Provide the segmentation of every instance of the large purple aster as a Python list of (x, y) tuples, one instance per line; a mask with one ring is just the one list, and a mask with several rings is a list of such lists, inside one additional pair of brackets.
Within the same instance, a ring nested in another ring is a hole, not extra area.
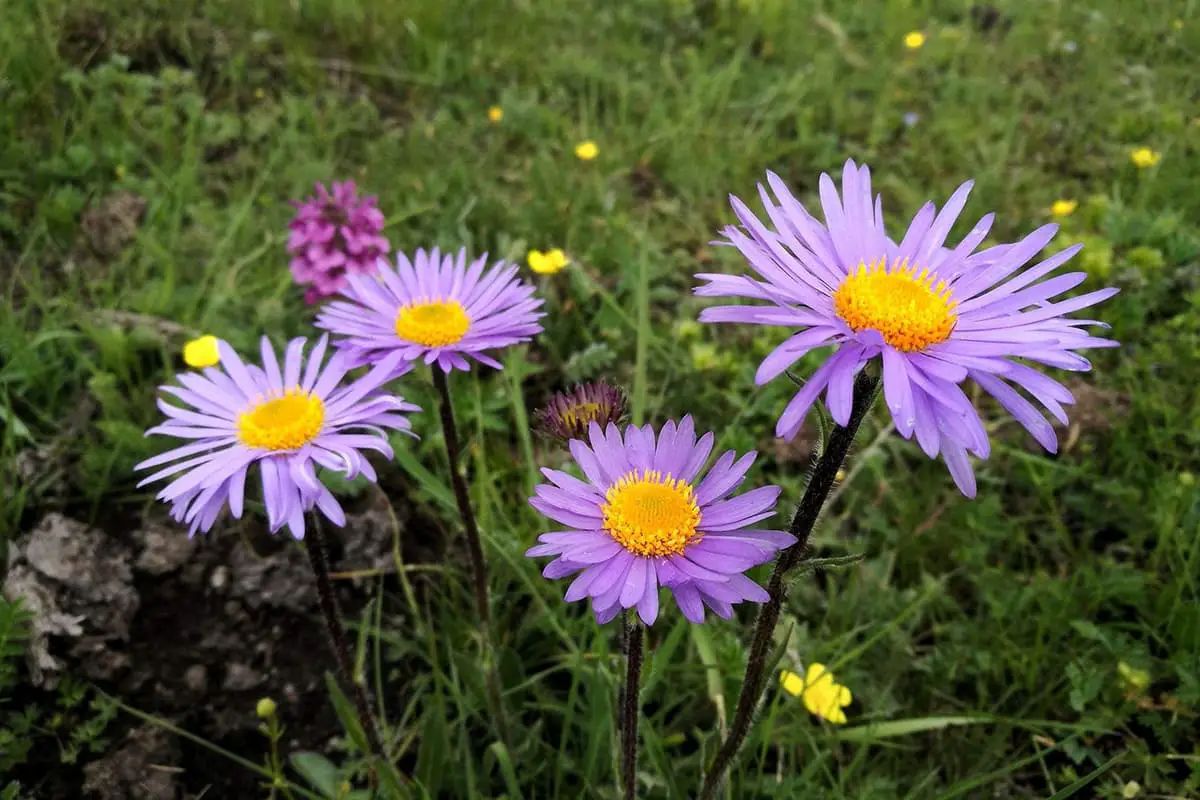
[(527, 341), (541, 331), (542, 300), (534, 296), (534, 286), (515, 278), (519, 268), (500, 262), (487, 269), (486, 254), (467, 266), (465, 250), (443, 256), (436, 247), (430, 252), (418, 249), (413, 260), (399, 252), (395, 271), (381, 261), (376, 276), (348, 275), (348, 284), (341, 292), (342, 298), (324, 305), (315, 324), (341, 337), (335, 344), (352, 355), (357, 363), (372, 363), (392, 353), (400, 353), (407, 364), (422, 360), (449, 373), (454, 369), (469, 370), (468, 357), (499, 370), (500, 364), (484, 352)]
[(967, 451), (986, 459), (991, 449), (982, 421), (961, 386), (968, 377), (994, 398), (1052, 453), (1058, 444), (1052, 427), (1021, 389), (1065, 425), (1064, 405), (1074, 402), (1070, 391), (1025, 362), (1078, 371), (1090, 370), (1090, 363), (1074, 351), (1117, 344), (1089, 335), (1084, 328), (1103, 323), (1068, 316), (1113, 296), (1118, 289), (1107, 288), (1056, 302), (1050, 301), (1085, 281), (1084, 271), (1048, 277), (1081, 248), (1074, 245), (1026, 269), (1027, 263), (1052, 240), (1058, 226), (1046, 224), (1017, 243), (975, 252), (990, 230), (993, 214), (985, 215), (953, 249), (942, 246), (966, 202), (972, 183), (963, 184), (940, 211), (930, 202), (917, 213), (898, 244), (885, 234), (881, 198), (872, 198), (869, 169), (845, 162), (840, 199), (830, 176), (822, 174), (819, 186), (824, 224), (812, 217), (775, 174), (767, 173), (776, 203), (760, 184), (760, 195), (772, 226), (765, 226), (739, 198), (730, 199), (742, 227), (727, 226), (724, 243), (736, 246), (760, 278), (701, 273), (696, 295), (752, 298), (769, 305), (731, 305), (704, 309), (700, 320), (786, 326), (798, 331), (763, 360), (755, 379), (760, 386), (781, 374), (808, 352), (828, 345), (836, 348), (787, 405), (777, 423), (777, 435), (790, 439), (797, 433), (809, 408), (822, 392), (834, 422), (845, 425), (851, 413), (854, 376), (870, 359), (881, 358), (885, 400), (902, 437), (915, 437), (928, 457), (942, 455), (960, 491), (973, 498), (977, 487)]
[(194, 441), (137, 464), (137, 471), (170, 464), (141, 481), (140, 486), (179, 474), (156, 497), (170, 503), (173, 519), (190, 524), (190, 534), (209, 530), (226, 503), (235, 519), (242, 517), (248, 468), (257, 463), (261, 477), (262, 493), (271, 532), (287, 525), (295, 539), (304, 538), (304, 513), (315, 508), (337, 526), (345, 525), (345, 515), (333, 495), (317, 478), (315, 465), (342, 473), (349, 479), (361, 474), (374, 482), (376, 474), (362, 451), (374, 450), (391, 459), (393, 453), (383, 428), (412, 434), (405, 413), (420, 410), (399, 397), (379, 392), (380, 386), (394, 374), (399, 354), (384, 360), (363, 377), (342, 385), (351, 364), (347, 356), (338, 352), (325, 363), (326, 337), (320, 339), (304, 362), (304, 338), (291, 340), (281, 368), (269, 340), (262, 338), (262, 367), (244, 363), (225, 341), (217, 344), (221, 366), (177, 375), (179, 385), (160, 388), (192, 408), (186, 408), (159, 400), (158, 405), (169, 420), (147, 431), (147, 435), (167, 435)]
[(542, 469), (551, 483), (539, 485), (530, 505), (570, 530), (542, 534), (526, 556), (557, 556), (542, 573), (552, 579), (580, 573), (565, 593), (567, 602), (591, 597), (598, 623), (609, 622), (621, 609), (636, 607), (641, 620), (651, 625), (659, 613), (659, 585), (670, 589), (686, 619), (702, 623), (706, 606), (725, 619), (732, 617), (732, 606), (743, 601), (764, 602), (769, 598), (765, 590), (741, 573), (772, 559), (777, 551), (796, 542), (790, 533), (752, 527), (773, 515), (780, 488), (768, 485), (731, 498), (757, 456), (753, 451), (737, 459), (733, 450), (724, 453), (702, 479), (698, 480), (714, 444), (712, 432), (696, 439), (692, 418), (688, 415), (677, 425), (669, 420), (656, 436), (652, 426), (628, 426), (623, 435), (612, 423), (604, 431), (594, 421), (589, 428), (590, 447), (582, 440), (571, 440), (570, 449), (586, 480), (556, 470)]

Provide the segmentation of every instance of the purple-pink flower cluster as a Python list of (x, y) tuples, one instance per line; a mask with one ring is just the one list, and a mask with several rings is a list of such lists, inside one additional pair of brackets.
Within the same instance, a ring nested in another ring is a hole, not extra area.
[(333, 182), (331, 192), (321, 183), (316, 184), (316, 194), (303, 201), (292, 201), (298, 212), (290, 224), (288, 251), (293, 254), (290, 264), (291, 271), (297, 283), (308, 286), (304, 299), (311, 304), (334, 295), (346, 285), (348, 274), (374, 273), (377, 260), (390, 250), (389, 241), (381, 234), (385, 221), (374, 196), (359, 198), (354, 181)]

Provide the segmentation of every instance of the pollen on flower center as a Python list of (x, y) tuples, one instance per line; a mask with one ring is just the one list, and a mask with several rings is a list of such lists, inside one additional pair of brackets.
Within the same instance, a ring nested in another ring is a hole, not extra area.
[(905, 261), (893, 264), (890, 269), (885, 258), (868, 265), (860, 264), (857, 270), (848, 275), (833, 295), (836, 313), (855, 331), (876, 330), (890, 346), (902, 351), (918, 351), (949, 338), (958, 316), (952, 310), (957, 306), (945, 281), (940, 281), (926, 268), (918, 272)]
[(690, 483), (650, 470), (630, 472), (610, 486), (602, 508), (604, 529), (629, 552), (642, 557), (657, 557), (682, 554), (687, 546), (698, 541), (700, 537), (696, 530), (701, 517)]
[(567, 427), (572, 429), (581, 428), (585, 430), (590, 422), (599, 420), (601, 413), (601, 405), (596, 402), (576, 402), (568, 405), (559, 412), (560, 421)]
[(418, 302), (404, 306), (398, 311), (395, 324), (396, 333), (400, 338), (429, 347), (441, 347), (457, 343), (465, 336), (470, 327), (471, 322), (461, 304), (454, 300)]
[(315, 395), (293, 387), (280, 396), (268, 399), (261, 399), (237, 417), (237, 435), (239, 440), (248, 447), (278, 451), (296, 449), (311, 441), (320, 433), (325, 417), (325, 406), (323, 401)]

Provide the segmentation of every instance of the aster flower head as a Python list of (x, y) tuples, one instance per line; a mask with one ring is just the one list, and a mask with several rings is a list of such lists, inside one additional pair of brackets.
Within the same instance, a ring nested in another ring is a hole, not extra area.
[(454, 369), (469, 370), (468, 358), (498, 369), (502, 365), (485, 352), (527, 341), (542, 330), (540, 324), (542, 300), (534, 295), (534, 286), (516, 278), (518, 268), (501, 261), (487, 268), (487, 254), (467, 265), (465, 248), (455, 255), (443, 254), (436, 248), (428, 252), (418, 249), (413, 260), (398, 252), (396, 270), (381, 261), (375, 276), (349, 275), (339, 298), (322, 306), (315, 325), (339, 336), (335, 346), (345, 350), (356, 364), (372, 363), (399, 352), (402, 370), (419, 360), (436, 365), (447, 373)]
[(544, 409), (535, 412), (535, 426), (546, 435), (563, 440), (583, 439), (592, 423), (597, 423), (603, 429), (611, 423), (621, 423), (626, 412), (627, 404), (625, 395), (621, 390), (601, 381), (577, 385), (568, 392), (557, 392)]
[(766, 602), (769, 594), (742, 572), (772, 559), (777, 551), (797, 541), (790, 533), (754, 527), (773, 515), (780, 488), (763, 486), (732, 498), (758, 454), (751, 452), (737, 459), (733, 451), (726, 451), (701, 478), (715, 438), (710, 432), (697, 439), (692, 418), (688, 415), (678, 424), (669, 420), (657, 434), (651, 426), (628, 426), (623, 433), (612, 423), (604, 429), (594, 422), (588, 428), (589, 441), (571, 440), (570, 449), (586, 480), (552, 469), (541, 470), (551, 483), (538, 486), (530, 505), (568, 530), (542, 534), (537, 545), (525, 552), (528, 557), (555, 556), (542, 573), (551, 580), (579, 573), (566, 592), (568, 603), (590, 597), (599, 624), (612, 620), (622, 608), (636, 608), (642, 621), (651, 625), (658, 615), (660, 585), (670, 590), (685, 617), (696, 624), (704, 620), (706, 606), (725, 619), (732, 617), (732, 606), (743, 601)]
[(777, 423), (776, 434), (789, 440), (796, 435), (809, 408), (822, 392), (834, 422), (845, 426), (851, 413), (854, 376), (869, 360), (881, 359), (884, 397), (901, 436), (915, 437), (928, 457), (942, 456), (961, 492), (972, 498), (977, 490), (967, 452), (986, 459), (991, 449), (981, 420), (961, 386), (968, 377), (1003, 406), (1050, 452), (1057, 450), (1056, 434), (1029, 396), (1063, 424), (1073, 396), (1064, 386), (1029, 365), (1040, 364), (1075, 371), (1090, 370), (1090, 363), (1074, 351), (1117, 344), (1084, 331), (1099, 322), (1069, 316), (1116, 294), (1113, 287), (1058, 301), (1052, 300), (1086, 280), (1084, 271), (1050, 276), (1081, 249), (1074, 245), (1030, 267), (1026, 264), (1052, 240), (1058, 226), (1045, 225), (1018, 242), (975, 252), (990, 230), (994, 215), (988, 213), (953, 249), (944, 246), (947, 235), (963, 208), (972, 184), (964, 183), (939, 211), (929, 202), (916, 214), (898, 243), (886, 235), (880, 197), (872, 199), (869, 170), (846, 162), (840, 198), (831, 177), (822, 174), (819, 187), (824, 223), (811, 216), (776, 175), (767, 173), (774, 200), (761, 185), (760, 195), (770, 221), (769, 228), (736, 196), (731, 203), (742, 227), (726, 227), (724, 244), (735, 246), (758, 276), (701, 274), (697, 295), (751, 298), (767, 304), (719, 306), (703, 310), (700, 321), (780, 325), (798, 331), (762, 361), (755, 379), (760, 386), (778, 376), (808, 352), (827, 346), (835, 349), (788, 403)]
[(321, 337), (305, 359), (305, 338), (291, 340), (281, 366), (267, 337), (261, 343), (262, 366), (244, 363), (226, 342), (218, 341), (219, 365), (177, 375), (178, 384), (160, 388), (186, 406), (157, 401), (167, 421), (147, 431), (147, 435), (167, 435), (191, 441), (138, 464), (135, 471), (163, 467), (141, 481), (139, 486), (176, 476), (156, 497), (171, 504), (171, 517), (190, 526), (190, 534), (208, 531), (226, 504), (236, 519), (243, 514), (246, 481), (251, 467), (257, 465), (270, 529), (273, 533), (286, 525), (297, 540), (304, 537), (304, 513), (315, 508), (338, 527), (345, 523), (345, 516), (333, 494), (317, 478), (315, 466), (343, 473), (350, 480), (361, 474), (374, 481), (377, 476), (363, 452), (372, 449), (390, 459), (393, 455), (384, 428), (412, 435), (406, 414), (419, 408), (379, 389), (394, 373), (399, 354), (391, 356), (359, 379), (343, 382), (351, 364), (346, 354), (337, 353), (325, 361), (326, 337)]
[(293, 255), (289, 266), (297, 283), (308, 286), (305, 297), (307, 302), (312, 303), (331, 296), (344, 286), (348, 274), (374, 272), (378, 258), (390, 250), (389, 241), (381, 234), (385, 220), (373, 197), (359, 198), (354, 181), (332, 183), (332, 193), (321, 183), (316, 184), (316, 194), (303, 201), (292, 201), (298, 211), (289, 226), (291, 232), (287, 248)]

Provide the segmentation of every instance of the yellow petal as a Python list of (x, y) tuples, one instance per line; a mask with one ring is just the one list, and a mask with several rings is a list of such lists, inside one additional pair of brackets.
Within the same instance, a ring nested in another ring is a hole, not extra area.
[(556, 248), (549, 251), (547, 255), (550, 261), (556, 268), (560, 269), (568, 264), (569, 260), (566, 256), (563, 250)]
[(576, 146), (575, 151), (576, 156), (582, 160), (593, 160), (598, 154), (598, 147), (594, 141), (587, 140), (581, 143)]
[(907, 48), (912, 49), (919, 49), (925, 42), (925, 36), (922, 32), (916, 31), (912, 31), (904, 36), (904, 43)]
[(216, 365), (219, 361), (218, 344), (217, 337), (210, 335), (200, 337), (185, 344), (183, 352), (185, 363), (189, 366), (195, 368), (204, 368)]
[(806, 672), (805, 683), (810, 687), (815, 687), (827, 683), (832, 685), (833, 681), (833, 676), (823, 664), (817, 663), (811, 663)]
[(804, 688), (804, 680), (797, 674), (787, 670), (783, 670), (780, 675), (781, 685), (785, 691), (794, 696), (799, 696), (802, 692)]
[(488, 117), (491, 122), (496, 123), (502, 120), (504, 114), (503, 109), (498, 106), (491, 106), (488, 111)]
[(1051, 205), (1051, 212), (1054, 216), (1061, 217), (1069, 216), (1076, 210), (1078, 203), (1073, 200), (1059, 200)]
[(843, 707), (851, 704), (853, 700), (852, 694), (848, 687), (844, 686), (838, 686), (838, 704)]

